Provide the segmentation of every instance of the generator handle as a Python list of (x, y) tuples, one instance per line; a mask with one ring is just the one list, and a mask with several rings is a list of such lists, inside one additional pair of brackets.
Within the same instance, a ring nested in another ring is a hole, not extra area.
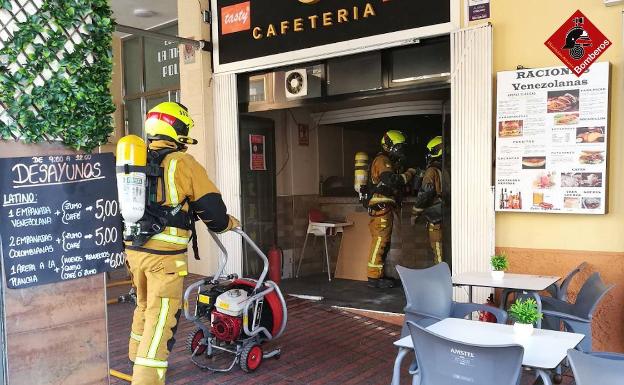
[(225, 247), (217, 235), (211, 231), (209, 231), (210, 234), (220, 250), (222, 251), (219, 257), (219, 261), (217, 271), (214, 276), (214, 280), (218, 280), (222, 276), (226, 266), (228, 259), (228, 253)]
[(185, 318), (189, 321), (193, 322), (198, 319), (197, 314), (192, 314), (190, 309), (189, 300), (190, 296), (193, 291), (198, 289), (205, 284), (205, 280), (200, 280), (190, 285), (185, 291), (183, 299), (183, 307)]
[(263, 285), (265, 280), (268, 273), (269, 262), (267, 257), (264, 253), (246, 233), (240, 228), (235, 228), (231, 230), (240, 235), (252, 249), (256, 252), (263, 262), (263, 269), (254, 289), (254, 293), (258, 291), (259, 288)]

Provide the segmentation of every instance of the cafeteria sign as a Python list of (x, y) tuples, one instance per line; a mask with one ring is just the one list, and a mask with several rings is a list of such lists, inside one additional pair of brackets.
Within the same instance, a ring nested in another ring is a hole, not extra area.
[(220, 65), (294, 51), (383, 34), (442, 24), (450, 22), (450, 1), (406, 0), (263, 0), (219, 0), (216, 2), (218, 17), (217, 65)]

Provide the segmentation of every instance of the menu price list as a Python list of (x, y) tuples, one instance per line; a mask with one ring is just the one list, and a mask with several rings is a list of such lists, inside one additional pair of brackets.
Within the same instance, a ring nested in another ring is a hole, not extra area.
[(117, 195), (114, 159), (112, 153), (0, 159), (0, 195), (2, 199), (0, 209), (0, 234), (3, 269), (7, 287), (15, 289), (86, 277), (115, 269), (124, 265), (125, 261), (121, 230), (122, 226)]
[(606, 210), (606, 184), (608, 102), (609, 96), (609, 62), (593, 64), (589, 71), (577, 77), (564, 67), (528, 69), (498, 73), (496, 175), (497, 211), (593, 214), (604, 214)]

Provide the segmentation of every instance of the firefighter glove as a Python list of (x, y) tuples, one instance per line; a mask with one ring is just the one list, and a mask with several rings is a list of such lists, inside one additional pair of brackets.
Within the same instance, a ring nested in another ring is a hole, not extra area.
[(230, 215), (229, 216), (229, 222), (226, 231), (229, 231), (236, 228), (240, 228), (241, 226), (241, 225), (240, 221), (236, 218)]

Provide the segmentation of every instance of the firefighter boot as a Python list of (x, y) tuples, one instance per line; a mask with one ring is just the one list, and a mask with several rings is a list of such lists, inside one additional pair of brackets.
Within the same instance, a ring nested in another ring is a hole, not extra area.
[(368, 286), (370, 287), (382, 289), (392, 288), (396, 286), (394, 280), (385, 278), (376, 279), (372, 278), (368, 278)]

